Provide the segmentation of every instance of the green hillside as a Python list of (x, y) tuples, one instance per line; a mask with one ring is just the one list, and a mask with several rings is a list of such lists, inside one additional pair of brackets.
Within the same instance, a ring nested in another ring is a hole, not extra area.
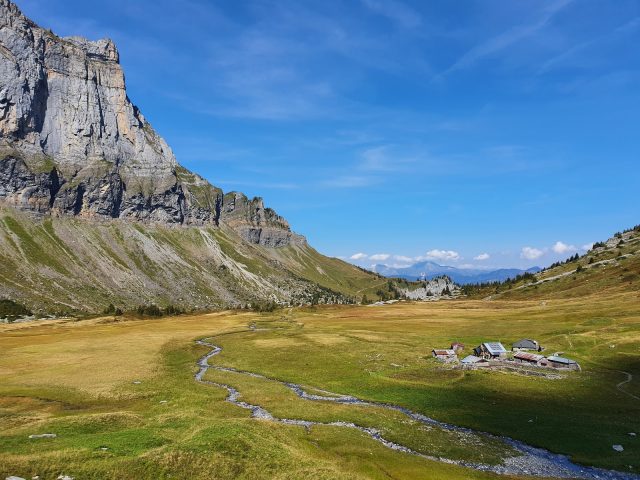
[(465, 286), (462, 291), (472, 297), (483, 297), (517, 299), (570, 298), (595, 294), (608, 295), (632, 291), (640, 291), (640, 225), (618, 233), (606, 241), (595, 243), (591, 250), (581, 256), (576, 255), (563, 262), (559, 262), (534, 275), (529, 274), (514, 280), (498, 283)]
[(313, 303), (348, 303), (365, 294), (372, 297), (382, 279), (339, 260), (323, 256), (303, 242), (280, 248), (270, 248), (243, 241), (233, 229), (226, 227), (191, 227), (151, 224), (118, 220), (92, 220), (69, 217), (37, 217), (7, 207), (0, 209), (0, 297), (23, 303), (37, 313), (59, 314), (81, 312), (98, 312), (110, 304), (125, 310), (144, 304), (174, 305), (188, 309), (208, 309), (232, 306), (237, 307), (266, 302), (295, 305)]

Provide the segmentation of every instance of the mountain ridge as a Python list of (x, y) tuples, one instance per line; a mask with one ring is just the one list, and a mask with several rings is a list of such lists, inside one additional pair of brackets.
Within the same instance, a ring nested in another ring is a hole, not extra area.
[(178, 163), (171, 149), (128, 97), (118, 49), (110, 39), (91, 41), (81, 37), (59, 37), (25, 17), (11, 0), (0, 0), (0, 75), (6, 82), (0, 90), (0, 199), (6, 204), (38, 213), (92, 217), (120, 218), (143, 221), (190, 225), (229, 224), (247, 241), (275, 248), (305, 239), (293, 233), (287, 221), (265, 205), (260, 197), (250, 199), (239, 192), (224, 192)]
[(151, 303), (201, 309), (247, 306), (262, 303), (297, 305), (324, 303), (352, 303), (366, 296), (376, 298), (376, 289), (387, 280), (336, 259), (325, 257), (310, 247), (304, 237), (293, 232), (287, 220), (268, 207), (260, 197), (250, 198), (240, 192), (226, 192), (179, 164), (169, 146), (128, 97), (119, 52), (111, 39), (91, 41), (81, 37), (59, 37), (29, 20), (11, 0), (0, 0), (0, 157), (0, 297), (15, 300), (38, 312), (97, 312), (112, 304), (124, 310)]
[(373, 271), (385, 276), (414, 280), (432, 279), (443, 275), (447, 275), (456, 283), (461, 285), (505, 280), (509, 278), (513, 278), (524, 273), (536, 273), (540, 271), (540, 267), (532, 267), (528, 269), (507, 268), (493, 269), (460, 268), (451, 266), (441, 265), (432, 261), (422, 261), (406, 267), (392, 267), (382, 264), (377, 264), (372, 267)]

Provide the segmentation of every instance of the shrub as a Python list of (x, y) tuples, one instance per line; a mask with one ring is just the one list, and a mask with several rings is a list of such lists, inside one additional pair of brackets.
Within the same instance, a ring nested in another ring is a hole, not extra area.
[(28, 308), (23, 305), (8, 299), (0, 299), (0, 318), (6, 318), (11, 321), (24, 316), (29, 316), (33, 314)]
[(107, 315), (111, 315), (115, 314), (116, 310), (116, 307), (111, 303), (103, 310), (103, 314)]
[(158, 306), (154, 304), (148, 305), (141, 305), (136, 308), (136, 312), (138, 315), (145, 316), (159, 317), (162, 316), (162, 312)]
[(178, 307), (171, 304), (164, 309), (164, 315), (180, 315), (184, 313), (185, 313), (184, 310), (179, 307)]

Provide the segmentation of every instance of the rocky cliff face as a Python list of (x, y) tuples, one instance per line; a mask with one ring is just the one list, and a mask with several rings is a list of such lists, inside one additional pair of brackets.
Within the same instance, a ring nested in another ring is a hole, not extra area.
[(29, 21), (10, 0), (0, 0), (0, 201), (34, 212), (100, 218), (118, 218), (174, 224), (213, 225), (228, 222), (246, 241), (271, 247), (277, 247), (303, 240), (291, 232), (286, 221), (264, 206), (261, 199), (248, 200), (242, 193), (223, 195), (222, 191), (178, 164), (170, 148), (128, 98), (118, 52), (112, 41), (106, 39), (93, 42), (77, 37), (61, 38)]
[(444, 296), (447, 297), (458, 296), (460, 293), (460, 289), (448, 276), (441, 276), (430, 280), (422, 282), (420, 286), (414, 289), (406, 288), (399, 288), (401, 295), (406, 298), (412, 300), (434, 300)]

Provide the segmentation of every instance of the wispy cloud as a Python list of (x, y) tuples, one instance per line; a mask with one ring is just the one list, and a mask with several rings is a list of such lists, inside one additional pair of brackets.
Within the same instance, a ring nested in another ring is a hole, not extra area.
[(357, 188), (368, 187), (376, 183), (378, 183), (378, 179), (368, 176), (361, 176), (343, 175), (345, 176), (340, 176), (320, 182), (321, 186), (331, 188)]
[(640, 27), (640, 17), (636, 17), (631, 20), (621, 25), (610, 32), (582, 42), (574, 45), (560, 54), (544, 62), (538, 70), (538, 74), (543, 74), (555, 67), (566, 65), (567, 61), (581, 52), (587, 50), (592, 47), (603, 42), (609, 41), (617, 37), (632, 33)]
[(490, 256), (488, 253), (482, 253), (474, 257), (474, 260), (479, 261), (489, 260)]
[(362, 0), (362, 3), (368, 8), (375, 13), (383, 16), (398, 24), (400, 27), (407, 28), (416, 28), (422, 24), (422, 18), (419, 13), (407, 5), (397, 0)]
[(218, 185), (225, 186), (244, 187), (259, 188), (279, 190), (295, 190), (301, 188), (300, 184), (277, 182), (255, 182), (243, 180), (228, 180), (220, 179), (215, 181)]
[(366, 254), (361, 252), (351, 255), (349, 258), (352, 260), (360, 260), (365, 259), (369, 256)]
[(519, 42), (538, 33), (546, 27), (557, 13), (570, 4), (573, 0), (557, 0), (551, 4), (541, 12), (540, 17), (536, 21), (526, 24), (515, 26), (475, 46), (469, 50), (459, 58), (449, 67), (437, 76), (435, 80), (440, 80), (452, 73), (458, 70), (465, 69), (471, 67), (485, 58), (493, 56)]

